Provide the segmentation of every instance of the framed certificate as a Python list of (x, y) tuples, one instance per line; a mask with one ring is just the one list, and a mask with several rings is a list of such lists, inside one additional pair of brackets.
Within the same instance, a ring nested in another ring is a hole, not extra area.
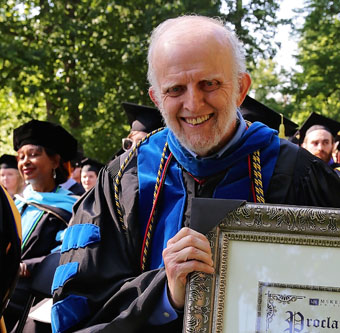
[(237, 201), (214, 199), (195, 199), (192, 203), (192, 228), (206, 233), (211, 245), (215, 267), (215, 274), (210, 275), (196, 272), (191, 275), (188, 282), (184, 318), (184, 332), (239, 333), (256, 332), (260, 333), (299, 332), (329, 332), (340, 330), (340, 209), (262, 204), (254, 204)]

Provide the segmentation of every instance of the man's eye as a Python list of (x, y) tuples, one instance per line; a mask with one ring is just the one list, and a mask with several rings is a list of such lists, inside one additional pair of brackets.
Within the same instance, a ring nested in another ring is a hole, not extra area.
[(205, 80), (200, 82), (200, 86), (203, 91), (213, 91), (219, 88), (220, 86), (220, 82), (216, 80)]
[(176, 86), (172, 87), (167, 90), (167, 94), (172, 97), (176, 97), (182, 94), (184, 90), (185, 89), (181, 86)]

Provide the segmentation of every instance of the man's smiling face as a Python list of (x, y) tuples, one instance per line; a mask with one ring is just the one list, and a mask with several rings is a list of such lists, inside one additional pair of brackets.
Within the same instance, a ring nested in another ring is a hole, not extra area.
[(239, 104), (239, 84), (237, 76), (233, 72), (233, 59), (225, 39), (219, 31), (199, 31), (199, 27), (193, 27), (191, 33), (180, 37), (180, 32), (166, 33), (157, 44), (154, 54), (155, 77), (159, 87), (151, 87), (150, 92), (151, 97), (155, 101), (162, 113), (168, 127), (172, 130), (183, 146), (202, 156), (207, 156), (217, 151), (230, 140), (235, 131), (236, 123), (236, 108)]

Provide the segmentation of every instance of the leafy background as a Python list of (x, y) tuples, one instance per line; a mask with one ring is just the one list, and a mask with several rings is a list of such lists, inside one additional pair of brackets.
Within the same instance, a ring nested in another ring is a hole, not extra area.
[[(304, 9), (297, 13), (306, 17), (303, 27), (298, 29), (294, 27), (294, 20), (282, 20), (277, 17), (280, 1), (264, 0), (243, 1), (201, 0), (191, 1), (133, 0), (115, 1), (93, 0), (36, 0), (30, 1), (0, 0), (0, 154), (12, 152), (12, 133), (14, 128), (33, 118), (52, 121), (60, 123), (76, 137), (85, 155), (106, 163), (119, 148), (122, 138), (127, 134), (129, 127), (121, 103), (127, 101), (148, 105), (152, 105), (147, 93), (148, 85), (146, 78), (147, 67), (146, 56), (149, 36), (152, 29), (165, 19), (184, 14), (195, 13), (210, 16), (221, 16), (236, 32), (246, 47), (248, 68), (253, 78), (251, 93), (256, 99), (301, 124), (312, 110), (340, 121), (340, 5), (338, 1), (306, 0)], [(291, 24), (295, 33), (299, 38), (299, 50), (296, 56), (299, 69), (290, 71), (280, 69), (273, 59), (280, 45), (273, 42), (276, 32), (285, 24)]]

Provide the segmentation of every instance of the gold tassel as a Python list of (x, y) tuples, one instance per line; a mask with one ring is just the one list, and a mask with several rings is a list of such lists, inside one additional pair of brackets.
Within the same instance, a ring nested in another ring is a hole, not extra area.
[(286, 138), (285, 133), (285, 127), (283, 121), (283, 114), (279, 114), (281, 115), (281, 123), (279, 127), (279, 135), (278, 133), (279, 138)]

